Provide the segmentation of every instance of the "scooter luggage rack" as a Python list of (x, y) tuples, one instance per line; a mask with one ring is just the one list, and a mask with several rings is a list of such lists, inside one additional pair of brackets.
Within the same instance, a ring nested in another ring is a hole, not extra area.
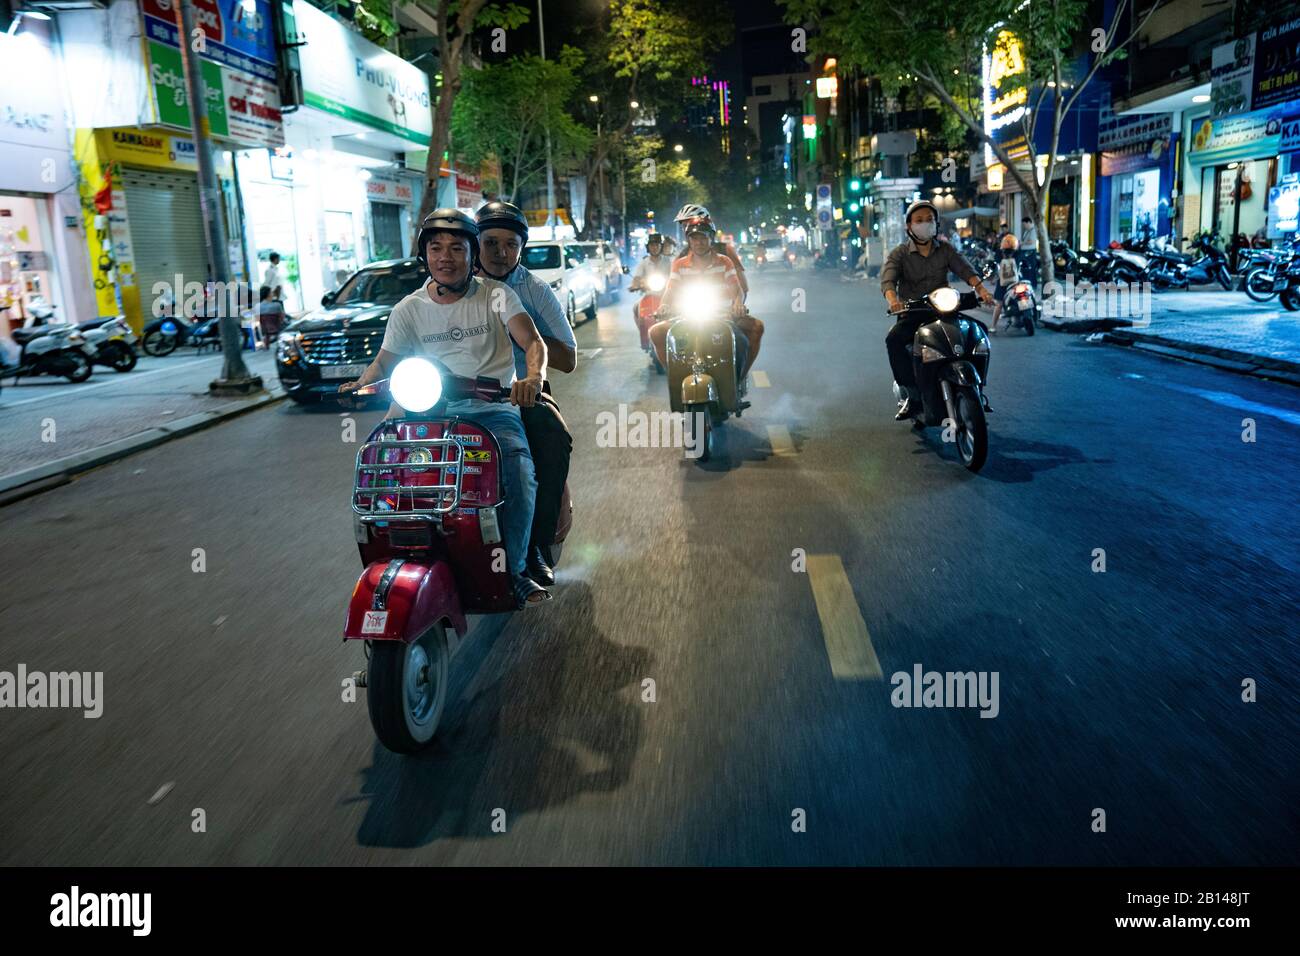
[[(425, 521), (439, 518), (454, 511), (460, 504), (463, 473), (461, 444), (453, 439), (445, 438), (395, 440), (384, 439), (364, 443), (358, 451), (351, 509), (365, 521)], [(380, 474), (402, 471), (428, 471), (439, 469), (442, 483), (417, 485), (391, 484), (363, 485), (363, 479), (368, 476), (378, 482)], [(426, 462), (391, 461), (370, 463), (362, 460), (370, 448), (380, 449), (376, 457), (383, 458), (385, 450), (410, 450), (420, 448), (447, 450), (442, 457)], [(379, 510), (378, 502), (389, 496), (396, 496), (395, 508), (389, 510)], [(433, 498), (438, 502), (431, 508), (415, 508), (415, 498)], [(456, 468), (454, 482), (447, 483), (445, 470), (450, 467)], [(410, 507), (402, 507), (402, 494), (410, 495)], [(453, 429), (449, 424), (446, 434)]]

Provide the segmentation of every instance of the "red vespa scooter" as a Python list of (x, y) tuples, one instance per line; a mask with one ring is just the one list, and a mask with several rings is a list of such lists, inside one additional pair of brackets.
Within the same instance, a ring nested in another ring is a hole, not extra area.
[(648, 288), (637, 303), (637, 324), (642, 348), (647, 351), (657, 372), (663, 374), (665, 370), (649, 340), (649, 330), (656, 322), (655, 314), (658, 310), (666, 283), (665, 277), (658, 274), (652, 274), (646, 280)]
[[(446, 702), (449, 665), (467, 633), (467, 615), (515, 611), (516, 605), (506, 564), (499, 511), (506, 499), (498, 441), (484, 426), (446, 414), (447, 401), (472, 398), (493, 402), (508, 399), (510, 391), (491, 378), (469, 379), (453, 375), (420, 357), (400, 362), (391, 378), (354, 391), (350, 397), (361, 399), (389, 394), (407, 413), (380, 422), (357, 453), (352, 503), (356, 539), (364, 569), (353, 591), (345, 626), (345, 640), (365, 641), (368, 667), (354, 676), (367, 691), (370, 721), (380, 742), (391, 751), (411, 754), (431, 744)], [(557, 561), (573, 519), (566, 486), (552, 557)]]

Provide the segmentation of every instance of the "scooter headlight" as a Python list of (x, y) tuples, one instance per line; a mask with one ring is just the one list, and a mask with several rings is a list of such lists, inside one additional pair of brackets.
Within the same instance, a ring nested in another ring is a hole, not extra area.
[(665, 288), (666, 282), (665, 277), (659, 274), (655, 274), (650, 276), (648, 283), (649, 290), (653, 292), (660, 292)]
[(706, 321), (715, 317), (725, 305), (720, 291), (717, 286), (711, 283), (694, 283), (683, 289), (687, 317), (695, 321)]
[(938, 312), (945, 313), (955, 312), (960, 303), (960, 294), (949, 286), (935, 290), (928, 295), (929, 304)]
[(421, 413), (431, 408), (439, 401), (442, 391), (441, 377), (436, 367), (426, 359), (415, 357), (405, 359), (398, 363), (391, 376), (390, 383), (390, 395), (401, 407), (410, 412)]

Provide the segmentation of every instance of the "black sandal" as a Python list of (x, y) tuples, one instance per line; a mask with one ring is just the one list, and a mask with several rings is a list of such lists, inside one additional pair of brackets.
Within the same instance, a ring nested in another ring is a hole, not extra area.
[[(522, 610), (532, 606), (539, 605), (551, 600), (552, 596), (550, 592), (538, 584), (525, 574), (515, 577), (513, 587), (517, 605), (517, 609)], [(543, 595), (539, 598), (533, 600), (533, 595)]]

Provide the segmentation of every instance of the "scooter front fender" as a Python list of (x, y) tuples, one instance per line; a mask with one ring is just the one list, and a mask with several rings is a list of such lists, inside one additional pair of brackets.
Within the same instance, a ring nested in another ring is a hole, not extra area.
[(433, 624), (442, 621), (449, 623), (461, 637), (465, 634), (467, 625), (451, 568), (444, 561), (429, 565), (395, 559), (373, 562), (363, 571), (355, 587), (349, 606), (345, 627), (344, 640), (392, 640), (411, 643)]
[(712, 376), (706, 373), (699, 374), (689, 373), (682, 379), (681, 388), (681, 401), (684, 406), (699, 404), (709, 404), (718, 402), (718, 391), (716, 383)]
[(973, 364), (966, 361), (954, 361), (945, 366), (940, 373), (940, 377), (961, 386), (972, 387), (978, 387), (980, 383), (978, 374)]

